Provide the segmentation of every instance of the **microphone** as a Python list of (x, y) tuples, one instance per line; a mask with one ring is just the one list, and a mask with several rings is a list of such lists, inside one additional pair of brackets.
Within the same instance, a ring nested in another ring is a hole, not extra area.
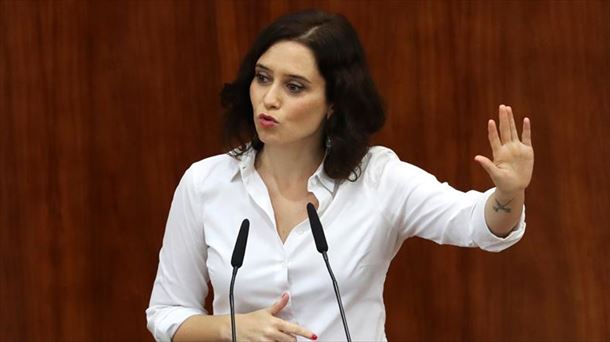
[(240, 268), (242, 265), (246, 247), (249, 230), (249, 220), (245, 218), (242, 222), (238, 235), (234, 248), (231, 261), (231, 265), (236, 269)]
[(232, 341), (235, 342), (236, 340), (235, 310), (234, 307), (234, 284), (238, 269), (242, 266), (246, 247), (249, 230), (249, 220), (245, 218), (242, 222), (236, 241), (233, 252), (231, 262), (232, 267), (233, 265), (233, 271), (231, 280), (230, 285), (229, 295), (230, 303), (231, 323), (232, 333)]
[(322, 255), (331, 278), (339, 308), (345, 332), (348, 342), (352, 341), (351, 339), (347, 322), (337, 282), (331, 268), (327, 255), (328, 247), (323, 229), (319, 218), (313, 203), (307, 203), (307, 210), (312, 232), (316, 246), (316, 248)]

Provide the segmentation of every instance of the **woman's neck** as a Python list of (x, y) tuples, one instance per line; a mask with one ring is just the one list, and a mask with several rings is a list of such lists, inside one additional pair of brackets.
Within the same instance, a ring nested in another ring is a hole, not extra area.
[(261, 151), (257, 154), (255, 165), (257, 170), (266, 180), (270, 180), (281, 187), (292, 187), (300, 183), (306, 182), (319, 166), (325, 156), (321, 146), (304, 144), (294, 145), (284, 145), (280, 146), (274, 145), (265, 145)]

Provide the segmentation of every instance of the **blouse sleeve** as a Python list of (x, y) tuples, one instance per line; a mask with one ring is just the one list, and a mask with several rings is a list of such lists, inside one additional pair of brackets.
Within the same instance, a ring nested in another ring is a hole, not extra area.
[(507, 248), (519, 241), (525, 232), (525, 207), (523, 207), (519, 222), (508, 236), (503, 238), (497, 236), (490, 231), (485, 221), (484, 210), (487, 199), (493, 194), (494, 188), (490, 189), (483, 193), (476, 191), (463, 192), (453, 188), (446, 183), (439, 182), (434, 176), (419, 168), (410, 164), (400, 161), (392, 151), (379, 158), (377, 165), (380, 169), (379, 188), (385, 211), (391, 225), (396, 229), (400, 244), (408, 237), (415, 236), (434, 241), (439, 244), (447, 244), (466, 247), (477, 247), (488, 251), (497, 252)]
[(148, 309), (146, 310), (147, 322), (147, 327), (157, 341), (170, 341), (178, 328), (188, 317), (198, 314), (208, 314), (203, 307), (203, 303), (208, 292), (207, 284), (209, 279), (206, 263), (207, 257), (202, 219), (202, 206), (201, 199), (198, 195), (193, 168), (189, 168), (183, 176), (174, 194), (166, 226), (162, 247), (160, 251), (158, 268)]

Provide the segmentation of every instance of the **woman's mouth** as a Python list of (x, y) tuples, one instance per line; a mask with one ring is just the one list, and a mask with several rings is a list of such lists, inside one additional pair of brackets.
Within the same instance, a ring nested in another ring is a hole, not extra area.
[(259, 114), (258, 119), (261, 126), (265, 128), (271, 128), (277, 126), (279, 122), (273, 117), (265, 114)]

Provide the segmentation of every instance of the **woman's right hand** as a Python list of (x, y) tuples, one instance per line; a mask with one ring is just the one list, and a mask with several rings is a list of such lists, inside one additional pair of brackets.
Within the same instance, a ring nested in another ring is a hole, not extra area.
[(318, 337), (312, 332), (300, 326), (281, 319), (275, 316), (288, 304), (289, 299), (289, 295), (285, 292), (278, 301), (270, 307), (249, 313), (236, 315), (237, 340), (246, 341), (296, 341), (296, 335), (301, 336), (315, 341)]

